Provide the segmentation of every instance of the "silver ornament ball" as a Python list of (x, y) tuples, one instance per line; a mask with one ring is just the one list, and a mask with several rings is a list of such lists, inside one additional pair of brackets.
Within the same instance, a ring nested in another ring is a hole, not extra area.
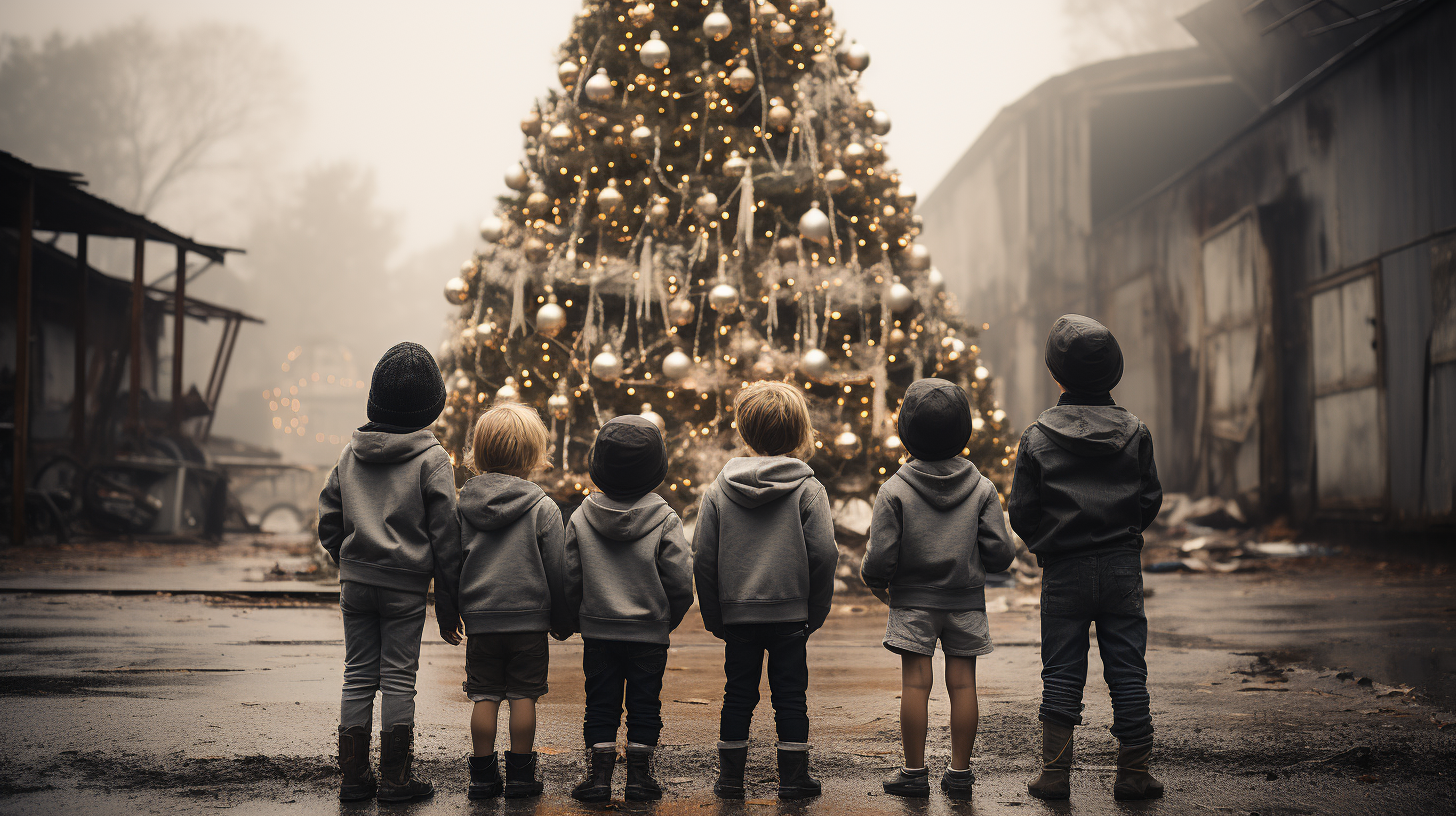
[(668, 304), (668, 313), (669, 319), (673, 325), (681, 327), (689, 325), (695, 317), (696, 308), (692, 301), (684, 297), (677, 297)]
[(710, 291), (708, 296), (709, 304), (720, 313), (730, 313), (738, 307), (739, 299), (738, 289), (727, 283), (721, 283), (714, 286)]
[(845, 459), (851, 459), (859, 453), (861, 446), (860, 437), (854, 433), (850, 426), (846, 424), (842, 429), (841, 433), (837, 435), (833, 441), (833, 446), (836, 454)]
[(653, 410), (650, 403), (642, 403), (640, 415), (658, 428), (659, 432), (665, 436), (667, 431), (666, 421), (662, 416)]
[(608, 102), (614, 98), (614, 88), (605, 68), (601, 68), (586, 81), (585, 92), (589, 100), (598, 104)]
[(644, 66), (654, 69), (661, 69), (669, 64), (671, 57), (670, 49), (667, 43), (661, 39), (659, 31), (653, 31), (649, 40), (643, 43), (639, 51), (639, 59)]
[(836, 167), (832, 167), (824, 174), (824, 185), (831, 194), (837, 194), (842, 192), (850, 186), (850, 179), (843, 169)]
[(479, 227), (479, 232), (482, 239), (488, 242), (497, 242), (505, 235), (505, 222), (499, 216), (491, 215), (483, 219)]
[(518, 191), (526, 189), (529, 182), (529, 175), (525, 167), (518, 161), (507, 166), (504, 172), (503, 176), (505, 184), (510, 188)]
[(830, 372), (831, 362), (827, 353), (820, 349), (814, 348), (804, 352), (800, 359), (799, 370), (811, 379), (822, 382), (825, 376)]
[(664, 357), (661, 368), (663, 376), (671, 381), (679, 381), (691, 373), (693, 366), (693, 361), (688, 355), (679, 349), (675, 349)]
[(542, 305), (536, 315), (536, 331), (544, 336), (553, 337), (557, 335), (566, 324), (567, 317), (563, 308), (553, 300)]
[(721, 41), (731, 34), (733, 28), (732, 21), (723, 10), (720, 1), (704, 19), (703, 28), (704, 33), (715, 41)]
[(903, 283), (896, 281), (891, 285), (886, 302), (892, 312), (902, 312), (912, 307), (915, 303), (913, 292)]
[(446, 300), (450, 303), (456, 305), (461, 305), (465, 303), (468, 298), (469, 292), (469, 286), (463, 278), (456, 276), (448, 280), (445, 286), (444, 293)]
[(740, 64), (727, 78), (727, 83), (730, 88), (736, 92), (740, 93), (744, 93), (752, 89), (756, 83), (756, 75), (744, 65)]
[(868, 49), (860, 43), (853, 43), (844, 55), (844, 63), (851, 71), (864, 71), (870, 63), (870, 54)]
[(558, 420), (564, 420), (569, 416), (571, 405), (571, 400), (564, 394), (558, 393), (550, 396), (547, 401), (547, 408), (552, 417)]
[(878, 135), (884, 135), (891, 131), (892, 121), (888, 113), (878, 109), (873, 115), (871, 119), (871, 128), (874, 133)]
[(614, 382), (622, 377), (623, 369), (623, 361), (610, 344), (606, 344), (591, 363), (591, 371), (594, 376), (608, 382)]
[(912, 245), (908, 251), (908, 264), (911, 269), (918, 271), (928, 270), (931, 265), (931, 255), (928, 247), (918, 243)]
[(802, 214), (798, 223), (800, 234), (803, 239), (824, 245), (828, 244), (830, 237), (830, 224), (828, 216), (819, 208), (818, 202), (813, 202), (811, 208)]
[(504, 383), (495, 393), (495, 401), (497, 404), (504, 403), (519, 402), (520, 395), (516, 381), (513, 377), (507, 377)]

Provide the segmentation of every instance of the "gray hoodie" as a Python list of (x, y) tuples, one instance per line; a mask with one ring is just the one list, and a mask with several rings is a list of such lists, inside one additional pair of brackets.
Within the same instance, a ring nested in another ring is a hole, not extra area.
[(822, 626), (830, 610), (837, 556), (831, 512), (826, 493), (808, 465), (797, 459), (781, 457), (742, 457), (731, 459), (702, 498), (694, 536), (695, 576), (700, 610), (708, 632), (720, 635), (723, 625), (806, 621), (811, 632)]
[(597, 492), (588, 497), (566, 525), (566, 604), (578, 617), (576, 631), (589, 638), (666, 644), (692, 604), (692, 557), (678, 516), (660, 496), (650, 492), (633, 502), (620, 502)]
[(339, 568), (340, 580), (424, 594), (434, 577), (436, 607), (440, 621), (454, 621), (461, 550), (453, 471), (449, 457), (431, 430), (426, 429), (404, 434), (358, 430), (344, 448), (319, 497), (318, 533), (321, 544)]
[(1064, 394), (1060, 404), (1042, 413), (1037, 422), (1025, 431), (1020, 442), (1012, 487), (1007, 504), (1012, 526), (1043, 564), (1059, 558), (1116, 550), (1140, 551), (1143, 543), (1142, 532), (1152, 523), (1161, 505), (1162, 491), (1156, 470), (1151, 436), (1146, 426), (1124, 408), (1114, 405), (1071, 404), (1077, 397)]
[(1009, 567), (1014, 557), (997, 492), (993, 484), (963, 457), (932, 461), (914, 460), (903, 466), (880, 488), (872, 514), (869, 543), (861, 568), (861, 578), (870, 589), (888, 590), (890, 607), (965, 611), (985, 608), (984, 585), (986, 572), (999, 572)]
[(564, 531), (559, 508), (535, 483), (501, 473), (486, 473), (471, 478), (461, 489), (459, 501), (464, 559), (460, 574), (460, 609), (467, 635), (551, 631), (564, 636), (572, 630), (564, 595), (565, 560)]

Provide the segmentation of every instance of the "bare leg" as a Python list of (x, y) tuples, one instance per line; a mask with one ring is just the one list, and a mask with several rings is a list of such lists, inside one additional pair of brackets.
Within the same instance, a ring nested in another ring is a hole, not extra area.
[(518, 754), (531, 753), (536, 729), (535, 699), (510, 699), (509, 728), (511, 751)]
[(912, 769), (924, 768), (925, 746), (928, 724), (928, 702), (933, 683), (932, 657), (920, 655), (902, 655), (902, 698), (900, 715), (903, 747), (905, 756), (904, 767)]
[(499, 701), (479, 701), (474, 704), (470, 724), (474, 755), (479, 757), (492, 756), (495, 752), (495, 746)]
[(968, 770), (978, 726), (978, 705), (976, 683), (976, 657), (945, 657), (945, 682), (950, 702), (951, 716), (951, 755), (950, 768), (954, 770)]

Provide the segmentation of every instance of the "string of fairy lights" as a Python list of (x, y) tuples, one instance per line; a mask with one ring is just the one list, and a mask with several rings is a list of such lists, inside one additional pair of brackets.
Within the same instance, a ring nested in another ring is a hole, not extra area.
[[(294, 382), (262, 390), (262, 398), (267, 404), (271, 417), (271, 426), (275, 431), (302, 439), (308, 439), (310, 419), (305, 402), (308, 389), (333, 388), (340, 392), (365, 390), (368, 385), (366, 380), (313, 371), (305, 376), (301, 376)], [(342, 434), (317, 431), (312, 434), (313, 442), (338, 446), (349, 439), (349, 431)], [(295, 346), (280, 365), (282, 373), (289, 374), (304, 353), (303, 346)]]

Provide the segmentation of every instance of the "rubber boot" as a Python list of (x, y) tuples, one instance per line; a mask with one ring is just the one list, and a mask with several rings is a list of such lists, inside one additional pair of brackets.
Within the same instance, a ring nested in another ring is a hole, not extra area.
[(897, 796), (911, 798), (927, 798), (930, 793), (928, 769), (922, 768), (915, 772), (909, 774), (903, 767), (896, 770), (894, 774), (884, 780), (882, 786), (885, 793)]
[(467, 797), (472, 800), (480, 800), (498, 797), (503, 793), (503, 784), (499, 769), (498, 758), (496, 753), (484, 757), (476, 756), (467, 757), (470, 780)]
[(1048, 722), (1042, 722), (1042, 770), (1038, 777), (1027, 784), (1029, 793), (1034, 797), (1045, 800), (1067, 800), (1070, 795), (1069, 778), (1073, 755), (1073, 726)]
[(571, 795), (574, 799), (584, 802), (604, 802), (611, 798), (611, 785), (617, 756), (615, 745), (609, 748), (588, 748), (588, 769), (586, 778), (572, 789)]
[(942, 776), (940, 783), (941, 790), (951, 799), (960, 800), (968, 800), (972, 798), (974, 791), (975, 777), (973, 772), (969, 767), (963, 772), (957, 772), (947, 769)]
[(1164, 785), (1149, 773), (1148, 768), (1152, 745), (1150, 741), (1139, 745), (1130, 745), (1120, 742), (1117, 760), (1117, 769), (1113, 791), (1115, 800), (1123, 801), (1160, 798), (1164, 792)]
[(719, 747), (718, 751), (720, 763), (719, 775), (713, 787), (715, 796), (722, 799), (743, 799), (745, 795), (744, 776), (748, 749), (746, 745), (738, 747)]
[(625, 792), (625, 798), (629, 801), (649, 801), (662, 799), (662, 789), (652, 774), (652, 761), (655, 749), (651, 746), (629, 744), (626, 751), (627, 780)]
[(808, 749), (790, 750), (779, 748), (778, 753), (778, 798), (783, 799), (800, 799), (818, 796), (823, 792), (820, 782), (808, 774)]
[(366, 726), (354, 726), (339, 732), (339, 743), (338, 760), (342, 776), (342, 783), (339, 796), (341, 801), (354, 801), (373, 798), (377, 790), (377, 783), (370, 762), (370, 732)]
[(539, 796), (543, 790), (543, 784), (536, 779), (537, 752), (519, 754), (508, 751), (505, 754), (506, 776), (504, 795), (509, 799)]
[(413, 725), (395, 725), (391, 730), (381, 731), (380, 785), (377, 795), (378, 802), (406, 802), (433, 796), (434, 790), (431, 783), (415, 778), (412, 772), (413, 750)]

